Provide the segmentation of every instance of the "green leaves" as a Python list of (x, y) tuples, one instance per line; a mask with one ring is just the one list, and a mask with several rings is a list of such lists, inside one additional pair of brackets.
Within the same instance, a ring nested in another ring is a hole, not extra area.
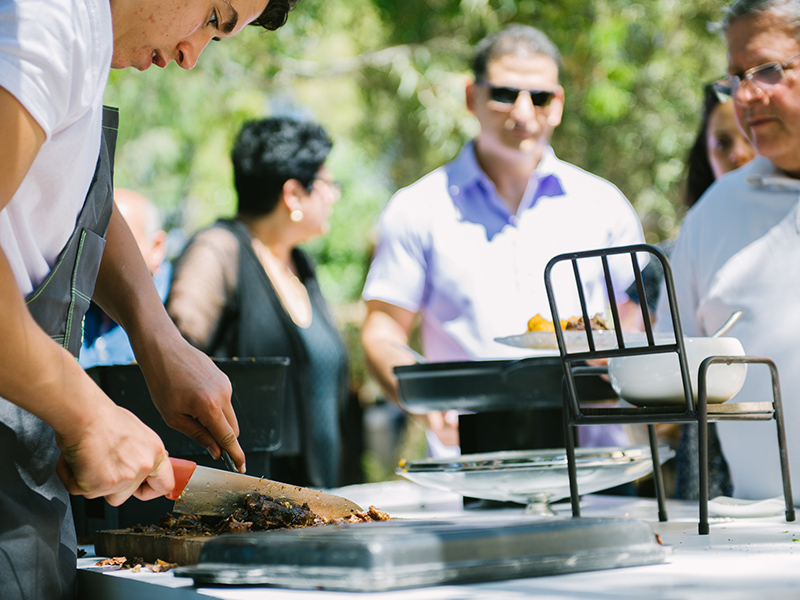
[(552, 142), (559, 156), (614, 182), (631, 199), (644, 222), (651, 242), (674, 234), (682, 214), (683, 163), (699, 122), (702, 85), (725, 72), (725, 47), (719, 35), (709, 30), (709, 23), (721, 17), (723, 0), (405, 0), (301, 0), (284, 28), (272, 33), (250, 27), (234, 38), (209, 45), (195, 69), (187, 72), (172, 65), (165, 70), (112, 72), (105, 100), (122, 108), (116, 183), (140, 190), (154, 199), (187, 234), (236, 208), (228, 156), (235, 135), (244, 120), (284, 112), (315, 119), (326, 127), (336, 142), (330, 165), (336, 177), (346, 183), (344, 196), (334, 209), (330, 234), (309, 246), (319, 262), (324, 289), (338, 304), (357, 300), (369, 260), (373, 224), (393, 192), (454, 157), (464, 142), (477, 133), (477, 124), (464, 107), (464, 87), (475, 42), (508, 22), (526, 22), (545, 30), (559, 47), (564, 57), (565, 117)]

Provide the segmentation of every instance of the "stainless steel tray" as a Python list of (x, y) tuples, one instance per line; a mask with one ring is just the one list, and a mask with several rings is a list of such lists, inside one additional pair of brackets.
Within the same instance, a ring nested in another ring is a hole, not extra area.
[(503, 516), (464, 520), (392, 521), (220, 536), (204, 544), (199, 565), (177, 568), (174, 574), (193, 578), (196, 585), (267, 585), (292, 588), (358, 591), (380, 591), (460, 582), (464, 583), (558, 574), (663, 563), (668, 550), (660, 545), (648, 524), (633, 519), (549, 518)]
[[(538, 511), (532, 507), (568, 497), (570, 492), (565, 448), (558, 449), (513, 451), (472, 454), (443, 459), (429, 459), (407, 462), (396, 469), (397, 473), (414, 482), (431, 488), (454, 492), (471, 497), (528, 504), (530, 512), (547, 512), (544, 505)], [(653, 466), (649, 446), (576, 448), (576, 462), (579, 494), (588, 494), (632, 481), (650, 473)], [(662, 462), (674, 456), (674, 452), (667, 446), (659, 447), (659, 457)]]

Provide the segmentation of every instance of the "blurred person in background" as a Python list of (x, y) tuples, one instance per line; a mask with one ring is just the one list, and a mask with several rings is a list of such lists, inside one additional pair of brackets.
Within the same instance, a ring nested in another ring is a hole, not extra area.
[[(754, 158), (755, 151), (739, 126), (729, 88), (722, 82), (704, 85), (704, 98), (700, 125), (694, 142), (688, 154), (684, 203), (687, 209), (693, 207), (715, 180), (725, 174), (742, 166)], [(669, 440), (670, 444), (677, 447), (676, 461), (665, 466), (676, 470), (674, 497), (679, 499), (696, 500), (699, 494), (698, 445), (696, 424), (659, 425), (659, 434)], [(708, 427), (709, 497), (730, 495), (732, 488), (728, 467), (721, 450), (715, 423), (710, 423)], [(660, 261), (651, 261), (643, 271), (646, 297), (651, 316), (655, 316), (663, 278)], [(658, 245), (669, 256), (675, 242), (673, 237)], [(635, 285), (627, 290), (632, 299), (639, 300)]]
[(339, 486), (343, 443), (340, 420), (349, 393), (349, 374), (346, 350), (319, 286), (311, 257), (298, 246), (327, 232), (330, 213), (341, 192), (326, 164), (333, 143), (320, 125), (287, 117), (274, 117), (246, 123), (239, 133), (232, 154), (234, 180), (238, 201), (236, 218), (222, 219), (193, 236), (176, 262), (166, 308), (179, 329), (191, 343), (214, 358), (285, 356), (291, 358), (283, 414), (281, 447), (270, 456), (269, 477), (287, 482), (318, 487)]
[[(463, 148), (455, 160), (396, 193), (381, 216), (376, 249), (363, 292), (368, 312), (361, 335), (368, 364), (388, 399), (397, 401), (397, 385), (392, 368), (415, 362), (404, 348), (419, 319), (424, 358), (433, 362), (521, 357), (538, 352), (511, 348), (494, 341), (496, 337), (523, 333), (530, 318), (539, 313), (548, 318), (550, 311), (544, 284), (544, 268), (551, 257), (564, 252), (641, 243), (645, 239), (636, 213), (622, 193), (611, 183), (557, 158), (549, 141), (562, 119), (565, 95), (559, 81), (561, 58), (557, 49), (542, 31), (525, 25), (511, 25), (479, 42), (472, 64), (474, 79), (466, 85), (466, 105), (480, 123), (480, 134)], [(460, 451), (457, 421), (451, 414), (432, 413), (429, 418), (428, 446), (434, 455), (456, 454)], [(479, 428), (504, 430), (506, 444), (540, 413), (534, 410), (462, 415), (462, 420), (474, 418)], [(628, 438), (621, 426), (580, 427), (581, 445), (628, 445)], [(605, 311), (605, 288), (600, 268), (587, 281), (601, 301), (596, 313)], [(634, 278), (630, 270), (613, 269), (615, 289), (624, 291)], [(489, 419), (501, 420), (490, 427)]]
[[(783, 405), (792, 480), (800, 480), (800, 442), (794, 434), (800, 424), (800, 406), (793, 396), (800, 387), (800, 348), (797, 343), (800, 320), (797, 304), (800, 263), (800, 216), (797, 199), (800, 192), (800, 73), (800, 2), (796, 0), (737, 0), (727, 8), (723, 25), (728, 49), (728, 81), (738, 123), (758, 155), (747, 164), (720, 177), (687, 214), (670, 257), (683, 333), (687, 336), (707, 336), (720, 327), (734, 311), (743, 310), (743, 315), (728, 334), (741, 340), (747, 354), (772, 358), (778, 367), (784, 401)], [(730, 472), (736, 498), (761, 499), (783, 495), (775, 422), (753, 423), (726, 421), (717, 423), (717, 432)], [(735, 399), (748, 402), (771, 400), (772, 390), (765, 369), (751, 366), (744, 386)], [(669, 329), (669, 309), (661, 297), (655, 327)]]
[[(128, 225), (151, 275), (157, 291), (162, 301), (166, 300), (171, 273), (171, 265), (166, 258), (167, 244), (167, 234), (162, 228), (162, 219), (158, 208), (145, 196), (129, 189), (117, 188), (114, 191), (114, 204)], [(84, 337), (79, 359), (81, 366), (85, 368), (101, 365), (124, 364), (134, 361), (135, 357), (125, 330), (115, 322), (93, 302), (87, 311), (84, 322)]]
[(116, 406), (92, 381), (78, 363), (83, 317), (91, 298), (126, 329), (157, 406), (168, 424), (193, 438), (216, 457), (224, 447), (242, 471), (246, 460), (237, 440), (238, 426), (231, 404), (231, 384), (209, 359), (184, 341), (166, 313), (133, 237), (112, 201), (112, 171), (118, 114), (102, 106), (109, 68), (164, 66), (174, 60), (183, 68), (192, 68), (209, 40), (233, 37), (251, 22), (275, 29), (284, 23), (292, 2), (285, 0), (178, 1), (70, 0), (0, 0), (0, 327), (0, 571), (3, 600), (74, 598), (77, 546), (68, 493), (94, 498), (103, 497), (115, 507), (131, 496), (145, 500), (165, 494), (175, 485), (162, 440), (130, 413)]
[(686, 208), (691, 208), (717, 178), (744, 165), (754, 158), (756, 152), (738, 124), (729, 88), (725, 82), (704, 85), (704, 98), (702, 118), (695, 142), (690, 151), (687, 161), (687, 179), (685, 201)]

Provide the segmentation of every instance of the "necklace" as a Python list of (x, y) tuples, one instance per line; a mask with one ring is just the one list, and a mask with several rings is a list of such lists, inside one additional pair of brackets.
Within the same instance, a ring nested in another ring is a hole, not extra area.
[(253, 246), (257, 256), (277, 293), (282, 305), (297, 326), (305, 328), (311, 324), (312, 312), (310, 299), (307, 288), (295, 273), (293, 269), (273, 253), (270, 248), (257, 239), (253, 237)]

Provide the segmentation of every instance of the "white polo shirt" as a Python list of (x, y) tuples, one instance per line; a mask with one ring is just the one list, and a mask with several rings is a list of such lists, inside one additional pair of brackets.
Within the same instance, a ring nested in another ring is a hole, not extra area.
[[(558, 159), (549, 146), (530, 181), (516, 215), (511, 213), (476, 160), (472, 142), (464, 147), (455, 160), (395, 194), (381, 217), (377, 247), (362, 297), (382, 301), (422, 314), (421, 335), (425, 357), (432, 361), (446, 361), (516, 357), (543, 352), (513, 348), (494, 342), (495, 338), (524, 333), (529, 319), (539, 313), (549, 318), (550, 312), (544, 282), (545, 265), (552, 257), (561, 253), (642, 243), (644, 235), (636, 213), (621, 192), (611, 183)], [(590, 315), (606, 311), (605, 288), (599, 259), (584, 270)], [(611, 265), (615, 289), (620, 299), (634, 278), (629, 260), (619, 268), (612, 258)], [(581, 315), (576, 293), (559, 296), (558, 309), (562, 318)], [(569, 265), (562, 265), (565, 271), (554, 271), (553, 283), (556, 290), (575, 290)]]
[[(674, 276), (682, 328), (685, 336), (705, 336), (714, 331), (736, 310), (744, 310), (743, 316), (727, 335), (741, 339), (747, 355), (767, 356), (776, 362), (780, 374), (792, 479), (796, 486), (800, 479), (800, 303), (800, 181), (783, 175), (766, 158), (757, 157), (752, 162), (718, 180), (686, 216), (670, 260)], [(718, 432), (731, 472), (736, 497), (752, 499), (782, 495), (775, 422), (730, 421), (718, 423)], [(766, 366), (749, 366), (746, 385), (733, 401), (769, 401), (772, 396)], [(669, 321), (668, 309), (662, 292), (657, 321), (664, 328)]]

